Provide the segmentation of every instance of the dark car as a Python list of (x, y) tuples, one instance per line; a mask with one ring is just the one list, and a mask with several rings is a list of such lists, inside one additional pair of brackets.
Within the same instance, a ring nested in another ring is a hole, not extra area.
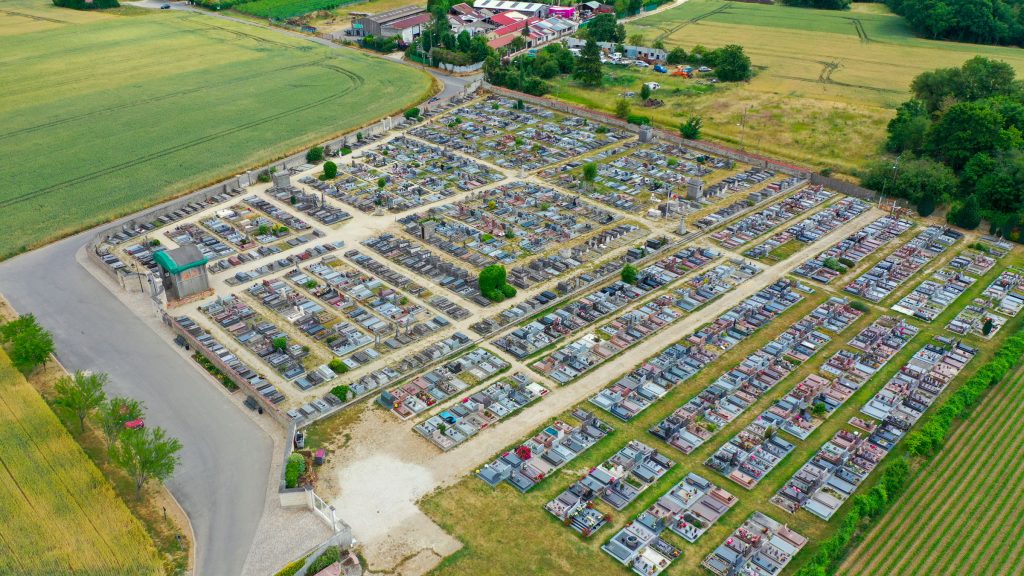
[(160, 9), (170, 9), (171, 7), (171, 5), (165, 3), (160, 6)]

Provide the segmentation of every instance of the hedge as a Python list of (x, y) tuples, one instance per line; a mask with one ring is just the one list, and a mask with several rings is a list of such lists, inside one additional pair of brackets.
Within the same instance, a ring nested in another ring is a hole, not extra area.
[(119, 7), (118, 0), (92, 0), (92, 2), (86, 2), (86, 0), (52, 0), (55, 6), (69, 8), (79, 10), (87, 10), (111, 8)]
[(285, 472), (286, 488), (293, 488), (297, 486), (298, 480), (306, 470), (306, 462), (304, 457), (300, 454), (296, 453), (292, 453), (288, 458)]
[[(1006, 340), (992, 359), (954, 392), (913, 432), (906, 437), (905, 444), (910, 454), (929, 460), (941, 449), (955, 421), (965, 418), (981, 400), (984, 393), (1003, 379), (1024, 355), (1024, 329), (1019, 329), (1018, 333)], [(876, 485), (868, 492), (855, 497), (853, 506), (843, 519), (837, 532), (821, 543), (815, 555), (797, 572), (795, 576), (818, 576), (831, 575), (848, 552), (870, 528), (874, 521), (882, 515), (905, 488), (909, 475), (909, 460), (902, 456), (886, 468)]]

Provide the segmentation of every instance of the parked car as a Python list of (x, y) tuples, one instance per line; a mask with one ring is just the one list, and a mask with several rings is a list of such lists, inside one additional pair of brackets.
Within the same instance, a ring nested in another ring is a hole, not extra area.
[(644, 84), (646, 86), (652, 91), (658, 90), (661, 86), (658, 82), (648, 82)]
[(649, 67), (649, 63), (639, 60), (638, 60), (633, 64), (636, 66), (641, 68), (645, 68)]
[(655, 65), (653, 69), (656, 72), (660, 73), (664, 73), (668, 72), (666, 67), (659, 64), (660, 65)]
[(160, 9), (165, 10), (165, 9), (169, 9), (171, 8), (170, 4), (165, 4), (167, 3), (160, 5)]
[(705, 66), (702, 66), (698, 68), (699, 71), (703, 73), (711, 72), (713, 70), (709, 67)]

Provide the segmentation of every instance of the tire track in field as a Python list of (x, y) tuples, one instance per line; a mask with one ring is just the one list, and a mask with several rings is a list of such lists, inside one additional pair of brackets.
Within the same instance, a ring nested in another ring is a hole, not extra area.
[(705, 13), (684, 21), (675, 26), (666, 29), (662, 29), (662, 33), (655, 38), (655, 41), (663, 40), (674, 33), (691, 24), (695, 24), (705, 19), (728, 11), (730, 6), (726, 3)]
[(364, 77), (341, 66), (324, 63), (321, 67), (334, 71), (348, 78), (353, 83), (341, 91), (309, 103), (276, 113), (179, 144), (172, 146), (129, 160), (28, 192), (0, 201), (0, 208), (5, 208), (55, 191), (86, 182), (142, 164), (185, 150), (298, 113), (309, 110), (336, 100), (361, 87), (366, 83)]
[(843, 19), (850, 21), (854, 25), (855, 31), (859, 39), (863, 43), (870, 43), (871, 41), (864, 27), (862, 22), (859, 18), (853, 17), (843, 17)]
[(0, 9), (0, 13), (7, 14), (13, 16), (22, 17), (37, 21), (64, 24), (69, 24), (70, 22), (62, 20), (14, 11), (10, 10)]
[[(949, 491), (951, 485), (949, 481), (950, 471), (963, 468), (966, 464), (961, 460), (979, 458), (972, 441), (976, 437), (990, 437), (995, 424), (1002, 422), (1007, 412), (1016, 414), (1024, 409), (1024, 405), (1005, 404), (995, 418), (990, 419), (986, 418), (987, 425), (981, 434), (974, 435), (970, 438), (963, 437), (964, 443), (958, 438), (955, 445), (960, 454), (955, 462), (945, 463), (941, 469), (931, 470), (926, 466), (920, 470), (918, 476), (930, 472), (931, 476), (928, 483), (902, 500), (902, 517), (899, 526), (888, 527), (880, 533), (881, 537), (897, 533), (900, 538), (889, 538), (882, 548), (873, 550), (874, 556), (867, 569), (884, 573), (893, 567), (892, 562), (901, 563), (904, 559), (899, 555), (917, 539), (921, 529), (931, 524), (930, 519), (920, 522), (919, 517), (921, 512), (929, 513), (929, 507), (937, 497), (944, 497)], [(948, 499), (943, 503), (933, 507), (931, 518), (935, 518), (940, 510), (936, 509), (940, 506), (943, 511), (951, 505), (952, 500)], [(984, 451), (985, 456), (1003, 447), (992, 441)], [(1004, 439), (1009, 430), (1005, 426), (997, 432), (1000, 440)], [(956, 488), (958, 494), (969, 485), (965, 483)], [(969, 474), (971, 479), (978, 473), (979, 469), (972, 469)], [(913, 525), (904, 527), (909, 522)]]
[[(874, 528), (867, 538), (862, 541), (853, 555), (844, 563), (847, 567), (843, 574), (858, 574), (871, 567), (880, 559), (881, 555), (875, 546), (880, 539), (887, 538), (894, 528), (901, 529), (910, 520), (907, 509), (912, 503), (917, 494), (932, 495), (936, 489), (935, 485), (942, 473), (952, 466), (960, 464), (971, 455), (959, 441), (966, 434), (965, 427), (959, 427), (949, 445), (953, 448), (949, 456), (942, 464), (941, 468), (933, 472), (929, 479), (913, 493), (909, 490)], [(986, 419), (987, 423), (981, 432), (987, 433), (999, 418), (1014, 407), (1009, 394), (1004, 394), (998, 401), (986, 405), (977, 413), (977, 417)], [(920, 479), (927, 469), (918, 471), (911, 483), (912, 490), (914, 480)], [(998, 412), (997, 418), (989, 418), (992, 414)]]
[[(972, 533), (967, 530), (955, 531), (964, 519), (976, 520), (984, 504), (992, 504), (984, 496), (997, 478), (1007, 477), (1012, 473), (1016, 478), (1021, 475), (1020, 457), (1024, 452), (1024, 436), (1006, 441), (998, 453), (984, 459), (979, 458), (977, 463), (991, 463), (991, 465), (972, 466), (971, 477), (955, 476), (949, 486), (956, 486), (955, 490), (945, 504), (944, 508), (949, 510), (946, 514), (939, 510), (927, 520), (927, 532), (921, 537), (913, 537), (917, 541), (911, 553), (903, 555), (895, 567), (909, 574), (919, 574), (932, 567), (941, 555), (936, 555), (936, 548), (941, 545), (943, 550), (953, 553), (953, 544), (977, 536), (979, 532)], [(907, 565), (922, 556), (926, 560)], [(918, 525), (924, 528), (925, 522)], [(962, 495), (969, 488), (969, 493)]]
[(144, 99), (136, 100), (122, 104), (99, 109), (23, 128), (0, 133), (0, 140), (13, 136), (28, 133), (82, 119), (95, 115), (113, 112), (150, 104), (177, 97), (201, 92), (214, 88), (221, 88), (248, 81), (268, 75), (292, 69), (316, 66), (326, 63), (329, 59), (325, 57), (318, 60), (267, 70), (256, 74), (238, 78), (220, 83), (175, 91)]

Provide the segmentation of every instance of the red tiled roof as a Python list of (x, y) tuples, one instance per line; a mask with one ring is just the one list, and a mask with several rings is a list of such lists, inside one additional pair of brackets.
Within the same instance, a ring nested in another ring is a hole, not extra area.
[(491, 16), (490, 20), (495, 24), (499, 26), (504, 26), (508, 25), (513, 24), (520, 21), (504, 13)]
[(518, 36), (514, 34), (507, 34), (509, 35), (501, 36), (490, 41), (486, 44), (493, 49), (497, 49), (509, 44)]

